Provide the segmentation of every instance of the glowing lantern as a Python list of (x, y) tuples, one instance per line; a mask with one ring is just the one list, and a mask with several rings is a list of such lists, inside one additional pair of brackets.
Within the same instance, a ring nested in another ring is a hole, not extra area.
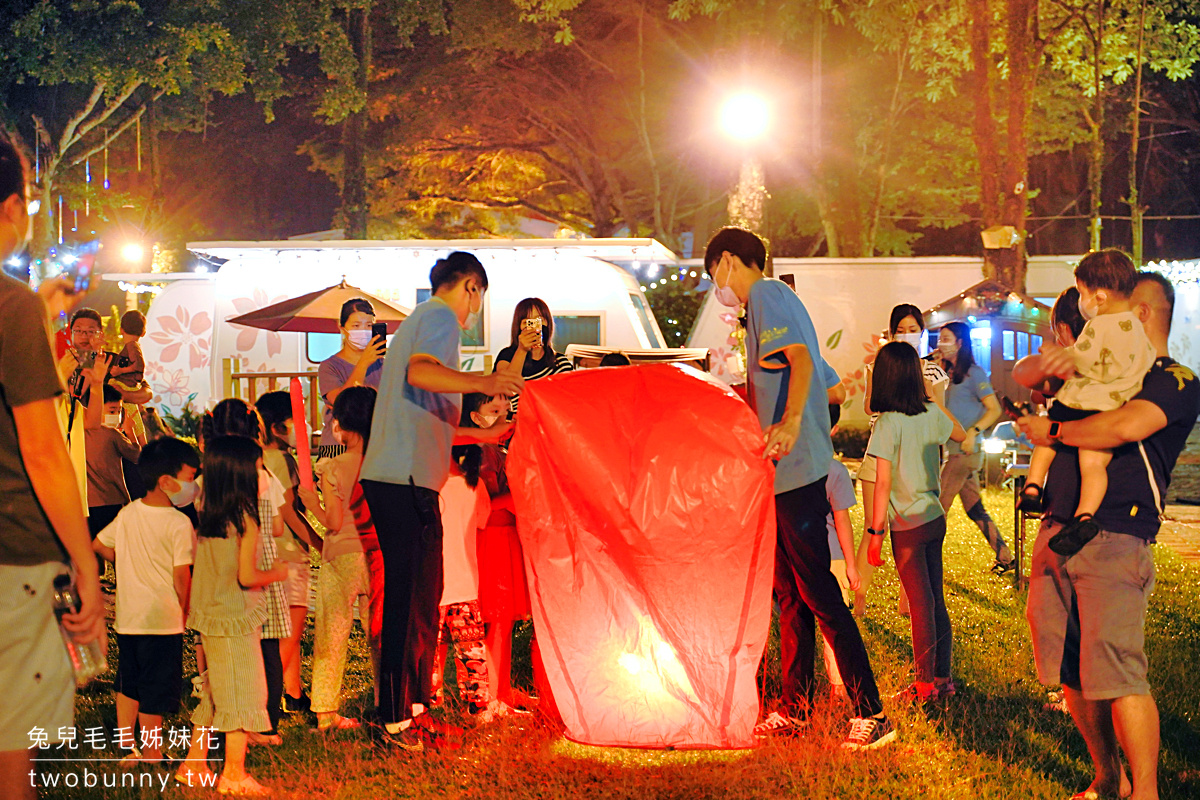
[(733, 748), (754, 746), (752, 729), (759, 710), (755, 678), (769, 626), (775, 530), (772, 466), (761, 458), (762, 432), (748, 406), (728, 389), (695, 370), (668, 364), (580, 371), (528, 384), (522, 394), (520, 420), (507, 465), (526, 562), (535, 627), (548, 679), (568, 737), (585, 744), (651, 747)]

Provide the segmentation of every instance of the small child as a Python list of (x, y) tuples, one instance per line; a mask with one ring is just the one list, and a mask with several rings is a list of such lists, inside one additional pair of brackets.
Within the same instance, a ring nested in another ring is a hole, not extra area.
[(301, 499), (326, 529), (322, 551), (323, 561), (317, 581), (311, 710), (317, 715), (319, 731), (335, 731), (359, 728), (360, 720), (340, 716), (338, 709), (349, 640), (356, 604), (365, 630), (370, 635), (372, 616), (382, 617), (382, 604), (370, 607), (371, 574), (352, 506), (366, 442), (369, 437), (376, 393), (371, 387), (348, 387), (338, 394), (332, 412), (333, 437), (345, 450), (339, 455), (319, 461), (317, 468), (323, 499), (307, 489), (299, 488)]
[[(845, 553), (854, 554), (853, 530), (849, 512), (857, 503), (853, 481), (846, 466), (834, 456), (826, 482), (826, 494), (832, 511), (827, 517), (827, 531), (831, 557), (831, 571), (837, 579), (846, 603), (850, 602), (851, 593), (857, 591), (861, 584), (855, 559), (845, 559)], [(831, 696), (836, 699), (849, 699), (836, 664), (836, 658), (831, 644), (822, 631), (825, 664), (831, 687)], [(838, 404), (829, 404), (831, 436), (837, 433), (841, 409)]]
[[(1117, 409), (1140, 391), (1145, 374), (1155, 362), (1156, 354), (1129, 302), (1137, 277), (1137, 271), (1131, 259), (1119, 250), (1109, 249), (1087, 254), (1074, 270), (1079, 294), (1079, 311), (1087, 322), (1075, 343), (1061, 350), (1073, 362), (1057, 375), (1066, 381), (1057, 392), (1048, 416), (1055, 422), (1082, 419), (1098, 412)], [(1080, 448), (1078, 452), (1080, 476), (1080, 492), (1074, 520), (1054, 538), (1085, 543), (1098, 533), (1099, 527), (1092, 519), (1107, 491), (1107, 467), (1112, 455), (1110, 450), (1092, 450)], [(1042, 490), (1055, 454), (1054, 447), (1035, 447), (1019, 506), (1022, 511), (1037, 512), (1042, 510)], [(1051, 438), (1055, 436), (1057, 426), (1051, 426)]]
[[(516, 621), (530, 618), (530, 604), (521, 545), (517, 532), (512, 496), (509, 491), (505, 472), (506, 452), (500, 444), (483, 444), (481, 448), (480, 477), (487, 489), (491, 502), (491, 512), (477, 539), (477, 554), (479, 569), (479, 605), (486, 627), (489, 685), (489, 696), (501, 703), (501, 708), (528, 706), (529, 698), (515, 694), (511, 682), (512, 629)], [(461, 425), (489, 429), (503, 421), (508, 410), (507, 397), (476, 394), (464, 395)]]
[(291, 628), (290, 636), (280, 639), (280, 659), (282, 664), (284, 689), (281, 708), (285, 714), (309, 711), (310, 701), (302, 689), (301, 674), (300, 641), (307, 621), (310, 577), (311, 572), (309, 550), (313, 546), (320, 552), (320, 539), (303, 514), (304, 507), (296, 494), (300, 482), (298, 465), (289, 450), (296, 445), (291, 396), (286, 390), (265, 393), (256, 399), (255, 406), (263, 420), (264, 436), (264, 466), (284, 486), (284, 501), (280, 511), (283, 523), (277, 542), (280, 559), (288, 565), (289, 575), (284, 588), (289, 609)]
[(461, 445), (453, 448), (450, 474), (440, 493), (443, 503), (443, 590), (439, 606), (438, 644), (433, 683), (434, 697), (441, 699), (447, 640), (452, 639), (459, 667), (457, 681), (461, 698), (465, 701), (468, 711), (479, 723), (491, 721), (498, 712), (490, 704), (487, 658), (485, 643), (486, 627), (480, 610), (477, 547), (478, 531), (485, 527), (490, 513), (490, 499), (484, 482), (480, 480), (481, 450), (478, 445)]
[[(271, 729), (265, 733), (252, 732), (249, 737), (250, 744), (278, 745), (283, 741), (276, 728), (282, 716), (283, 670), (279, 643), (291, 635), (291, 621), (285, 590), (286, 577), (264, 586), (267, 614), (260, 641), (262, 657), (267, 676), (268, 694), (267, 710), (271, 720)], [(282, 507), (284, 503), (284, 491), (280, 482), (259, 463), (259, 469), (257, 569), (269, 571), (278, 558), (277, 536), (283, 536)], [(265, 437), (262, 420), (258, 412), (238, 398), (228, 398), (220, 402), (201, 420), (201, 451), (203, 455), (206, 440), (224, 435), (243, 436), (251, 439), (260, 446)]]
[(103, 386), (103, 414), (101, 428), (86, 429), (89, 526), (93, 539), (116, 518), (121, 509), (130, 503), (130, 493), (124, 477), (123, 459), (137, 463), (141, 448), (133, 437), (132, 417), (124, 413), (120, 393), (110, 385)]
[(125, 411), (133, 420), (133, 424), (139, 438), (145, 439), (145, 430), (141, 415), (141, 404), (133, 402), (131, 398), (139, 395), (145, 397), (149, 385), (144, 381), (145, 363), (139, 341), (145, 334), (146, 318), (139, 310), (129, 310), (122, 315), (120, 324), (122, 336), (123, 348), (114, 361), (109, 371), (113, 384), (125, 399)]
[(880, 413), (866, 451), (877, 459), (873, 513), (868, 522), (868, 559), (874, 567), (882, 566), (883, 531), (890, 525), (892, 549), (903, 588), (909, 599), (916, 681), (895, 699), (926, 702), (956, 693), (951, 676), (952, 632), (944, 601), (942, 549), (946, 533), (946, 515), (940, 501), (940, 449), (949, 438), (961, 443), (967, 434), (938, 401), (929, 397), (915, 350), (899, 342), (891, 342), (880, 349), (875, 360), (875, 378), (870, 399), (872, 409)]
[(217, 786), (219, 793), (247, 796), (265, 796), (271, 793), (244, 770), (249, 732), (270, 730), (272, 723), (267, 711), (267, 683), (259, 641), (267, 610), (262, 586), (286, 580), (287, 566), (277, 561), (266, 571), (255, 568), (259, 510), (258, 497), (262, 450), (257, 441), (243, 436), (206, 436), (203, 462), (205, 483), (188, 626), (200, 633), (207, 663), (202, 698), (191, 717), (194, 727), (189, 752), (176, 773), (176, 781), (189, 786), (211, 786), (212, 774), (207, 765), (209, 730), (225, 731), (225, 763)]
[[(118, 659), (115, 682), (117, 722), (121, 745), (132, 751), (120, 761), (122, 767), (131, 767), (139, 762), (156, 763), (162, 762), (162, 717), (177, 713), (181, 696), (184, 621), (188, 605), (194, 549), (194, 533), (190, 520), (175, 508), (171, 497), (179, 497), (193, 481), (200, 462), (193, 449), (181, 440), (166, 438), (150, 444), (142, 451), (138, 467), (149, 491), (145, 497), (122, 508), (113, 522), (102, 530), (93, 545), (96, 552), (115, 564), (117, 579), (115, 629), (117, 635)], [(140, 749), (135, 738), (135, 727), (140, 727)]]

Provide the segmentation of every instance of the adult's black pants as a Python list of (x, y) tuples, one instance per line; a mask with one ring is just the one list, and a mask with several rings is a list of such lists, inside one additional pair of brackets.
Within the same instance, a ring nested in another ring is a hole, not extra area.
[(362, 480), (361, 485), (377, 531), (384, 564), (384, 600), (379, 677), (379, 720), (384, 723), (396, 723), (411, 718), (414, 703), (429, 706), (432, 698), (432, 674), (437, 644), (438, 606), (443, 589), (442, 528), (438, 493), (426, 488), (409, 485)]
[(802, 716), (813, 701), (816, 624), (833, 649), (838, 668), (858, 717), (870, 717), (882, 711), (880, 697), (862, 638), (830, 567), (831, 558), (828, 543), (826, 521), (830, 508), (826, 494), (825, 477), (814, 483), (776, 495), (777, 532), (774, 594), (780, 608), (781, 654), (783, 702), (789, 714)]

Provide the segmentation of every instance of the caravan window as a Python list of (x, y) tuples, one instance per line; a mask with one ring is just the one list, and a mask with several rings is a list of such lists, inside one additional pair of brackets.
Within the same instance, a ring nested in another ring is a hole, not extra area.
[(1011, 330), (1002, 330), (1002, 357), (1004, 361), (1011, 361), (1015, 360), (1015, 332)]
[(306, 359), (312, 363), (320, 363), (340, 351), (342, 345), (340, 333), (306, 333)]
[[(470, 330), (464, 330), (461, 334), (461, 346), (465, 348), (485, 348), (485, 338), (486, 322), (488, 314), (487, 307), (487, 294), (484, 293), (484, 303), (474, 328)], [(418, 288), (416, 292), (416, 305), (426, 301), (431, 298), (431, 288)]]
[(643, 295), (639, 292), (631, 292), (630, 296), (648, 342), (652, 348), (660, 348), (665, 346), (658, 334), (656, 328), (651, 320), (649, 308)]
[(1029, 333), (1022, 331), (1017, 332), (1016, 347), (1016, 355), (1018, 360), (1024, 358), (1029, 355)]
[(556, 352), (563, 353), (569, 344), (593, 345), (598, 346), (602, 344), (601, 335), (601, 315), (554, 315), (554, 335), (552, 346)]

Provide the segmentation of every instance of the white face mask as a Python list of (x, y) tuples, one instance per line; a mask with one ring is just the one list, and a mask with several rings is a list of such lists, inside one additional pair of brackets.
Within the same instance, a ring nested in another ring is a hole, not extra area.
[(482, 428), (489, 428), (493, 426), (500, 417), (497, 415), (490, 415), (478, 414), (483, 423)]
[(480, 308), (476, 310), (470, 310), (465, 320), (461, 326), (463, 330), (473, 330), (477, 324), (482, 308), (482, 294), (480, 294)]
[(195, 481), (177, 481), (180, 485), (180, 490), (167, 494), (173, 506), (180, 507), (185, 506), (193, 502), (197, 494), (197, 486)]
[(359, 350), (365, 349), (371, 341), (373, 333), (369, 330), (352, 330), (347, 332), (347, 339), (352, 348)]
[(914, 348), (918, 353), (918, 355), (924, 355), (921, 351), (923, 344), (924, 334), (920, 332), (916, 333), (898, 333), (893, 336), (894, 341), (905, 342)]
[[(715, 290), (715, 296), (718, 302), (725, 307), (734, 308), (740, 307), (742, 303), (730, 285), (721, 286), (717, 283), (715, 274), (713, 275)], [(729, 268), (729, 277), (732, 278), (732, 264)]]
[(1098, 306), (1099, 304), (1097, 296), (1093, 296), (1090, 302), (1086, 300), (1081, 293), (1078, 303), (1078, 309), (1082, 317), (1086, 320), (1092, 320), (1098, 313)]
[(289, 448), (295, 449), (297, 445), (296, 434), (294, 429), (288, 429), (287, 435), (284, 439)]
[(120, 427), (121, 421), (121, 415), (119, 414), (104, 414), (102, 420), (102, 425), (105, 427), (116, 428)]
[(958, 344), (955, 342), (939, 342), (938, 347), (939, 350), (942, 355), (947, 358), (953, 358), (957, 355), (959, 348)]

